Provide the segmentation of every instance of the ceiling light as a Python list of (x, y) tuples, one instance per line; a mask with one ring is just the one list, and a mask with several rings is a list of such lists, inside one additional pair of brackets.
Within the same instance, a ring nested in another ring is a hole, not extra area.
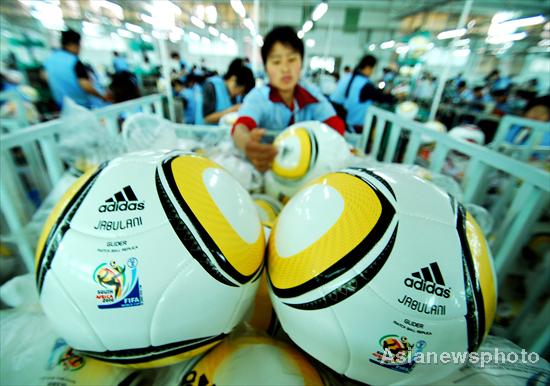
[(134, 37), (133, 33), (132, 33), (127, 30), (119, 28), (117, 31), (118, 35), (125, 38), (130, 38), (130, 39)]
[(108, 9), (116, 18), (120, 19), (124, 19), (123, 14), (123, 10), (121, 6), (112, 2), (105, 0), (95, 0), (90, 2), (90, 6), (96, 9), (97, 10), (100, 8)]
[(376, 48), (376, 44), (370, 44), (368, 48), (369, 50), (370, 51), (374, 51)]
[(380, 48), (383, 49), (387, 49), (391, 48), (395, 45), (395, 41), (393, 40), (389, 40), (391, 41), (386, 41), (380, 44)]
[(317, 21), (327, 12), (328, 8), (328, 4), (325, 2), (320, 2), (322, 3), (318, 4), (314, 11), (313, 10), (312, 17), (313, 21)]
[(202, 38), (201, 36), (201, 43), (206, 45), (210, 45), (211, 43), (210, 39), (206, 38), (208, 37), (203, 36)]
[(244, 6), (241, 0), (231, 0), (230, 3), (235, 12), (241, 17), (244, 18), (246, 14), (246, 11)]
[(440, 40), (448, 39), (458, 37), (465, 35), (467, 29), (463, 28), (459, 28), (461, 29), (456, 29), (444, 31), (438, 34), (437, 37)]
[(315, 46), (316, 42), (314, 39), (307, 39), (306, 42), (306, 46), (311, 48)]
[(193, 24), (199, 28), (203, 29), (205, 28), (205, 24), (202, 20), (195, 16), (191, 16), (190, 20), (192, 24)]
[(125, 25), (126, 29), (132, 32), (139, 33), (137, 34), (142, 34), (144, 31), (142, 27), (129, 23), (125, 23)]
[(217, 37), (219, 36), (219, 31), (215, 28), (211, 26), (209, 26), (208, 29), (209, 33), (214, 36)]
[(200, 40), (200, 36), (196, 33), (191, 31), (190, 33), (189, 31), (189, 36), (191, 40), (198, 41)]
[(499, 23), (498, 24), (503, 27), (505, 26), (511, 28), (519, 28), (529, 26), (536, 25), (544, 23), (546, 19), (542, 15), (538, 15), (536, 16), (530, 17), (512, 20), (507, 21)]
[(468, 57), (466, 56), (470, 55), (470, 49), (468, 48), (461, 48), (463, 49), (458, 49), (453, 51), (452, 54), (453, 56), (458, 57)]
[(247, 29), (249, 29), (250, 32), (253, 36), (257, 34), (256, 33), (254, 22), (249, 18), (245, 18), (243, 21), (243, 23)]
[(305, 33), (309, 32), (312, 28), (313, 26), (313, 22), (311, 20), (307, 20), (304, 24), (302, 28), (302, 31)]
[(301, 30), (297, 32), (297, 36), (301, 39), (303, 39), (303, 38), (305, 34), (303, 33), (305, 32)]
[(210, 5), (205, 8), (205, 18), (208, 23), (215, 24), (217, 20), (217, 11), (215, 6), (214, 5)]
[(506, 43), (512, 41), (516, 41), (521, 40), (527, 37), (527, 33), (525, 32), (519, 32), (521, 33), (516, 33), (507, 35), (491, 36), (489, 36), (486, 40), (487, 43), (492, 44), (501, 44)]

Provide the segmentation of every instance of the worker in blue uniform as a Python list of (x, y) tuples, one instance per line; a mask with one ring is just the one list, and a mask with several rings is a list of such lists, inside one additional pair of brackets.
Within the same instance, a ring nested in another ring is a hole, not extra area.
[(93, 104), (91, 97), (95, 97), (103, 100), (107, 100), (106, 96), (95, 87), (88, 70), (85, 65), (81, 62), (78, 56), (80, 49), (80, 42), (81, 38), (79, 33), (69, 29), (62, 32), (61, 41), (62, 48), (54, 51), (46, 60), (44, 64), (47, 78), (54, 100), (60, 108), (63, 106), (63, 100), (66, 96), (71, 99), (76, 103), (87, 108), (91, 108)]
[(346, 125), (348, 130), (354, 132), (362, 132), (362, 129), (368, 107), (374, 102), (385, 103), (394, 103), (395, 99), (391, 94), (387, 94), (373, 84), (371, 78), (377, 61), (375, 57), (371, 55), (365, 55), (358, 64), (350, 77), (344, 78), (330, 98), (333, 103), (341, 105), (346, 110)]
[(204, 118), (204, 123), (211, 124), (216, 124), (223, 115), (239, 110), (241, 98), (249, 92), (255, 85), (254, 77), (251, 69), (247, 67), (242, 59), (235, 59), (229, 66), (227, 71), (223, 78), (219, 76), (213, 76), (207, 79), (203, 87), (203, 95), (202, 114)]

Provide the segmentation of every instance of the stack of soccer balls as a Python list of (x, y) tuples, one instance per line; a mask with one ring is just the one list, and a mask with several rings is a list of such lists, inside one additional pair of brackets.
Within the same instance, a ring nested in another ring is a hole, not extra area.
[[(263, 269), (266, 243), (260, 217), (249, 194), (218, 164), (193, 154), (151, 152), (127, 154), (85, 174), (65, 195), (48, 219), (37, 249), (36, 278), (43, 310), (59, 333), (77, 352), (114, 364), (137, 367), (159, 367), (191, 359), (178, 380), (181, 384), (267, 384), (321, 384), (325, 381), (300, 353), (274, 341), (256, 338), (220, 344), (242, 320), (254, 299)], [(428, 182), (402, 170), (350, 168), (324, 175), (310, 182), (291, 198), (275, 221), (267, 247), (267, 284), (273, 306), (285, 332), (299, 348), (338, 374), (364, 383), (427, 383), (441, 379), (457, 367), (426, 363), (419, 355), (432, 352), (476, 350), (489, 329), (495, 309), (495, 283), (489, 250), (478, 225), (458, 202)], [(302, 142), (287, 147), (311, 145), (311, 154), (326, 146), (305, 129)], [(302, 168), (296, 176), (307, 175), (311, 161), (300, 160), (294, 167)]]

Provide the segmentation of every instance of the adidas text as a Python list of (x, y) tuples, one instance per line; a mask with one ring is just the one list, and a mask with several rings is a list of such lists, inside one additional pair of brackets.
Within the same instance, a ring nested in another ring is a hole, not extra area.
[(106, 212), (125, 211), (129, 211), (144, 210), (145, 206), (144, 202), (113, 202), (113, 203), (101, 205), (97, 210), (102, 213)]
[(406, 278), (403, 283), (408, 287), (413, 288), (420, 291), (426, 292), (430, 294), (434, 294), (441, 297), (448, 298), (450, 297), (450, 289), (440, 286), (432, 282), (427, 282), (423, 280), (414, 280), (411, 278)]

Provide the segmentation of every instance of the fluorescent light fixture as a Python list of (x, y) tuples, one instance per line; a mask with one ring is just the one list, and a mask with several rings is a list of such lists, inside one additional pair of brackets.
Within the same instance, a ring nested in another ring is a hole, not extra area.
[(213, 5), (207, 5), (205, 9), (205, 18), (208, 23), (215, 24), (217, 20), (217, 11), (215, 6)]
[(243, 21), (244, 26), (249, 30), (252, 35), (256, 35), (256, 32), (254, 22), (249, 18), (245, 18)]
[(518, 14), (517, 12), (497, 12), (493, 17), (491, 21), (492, 24), (501, 23), (505, 21), (509, 20), (519, 15)]
[(132, 32), (134, 32), (138, 34), (142, 34), (144, 31), (142, 27), (129, 23), (125, 23), (125, 25), (126, 29)]
[(191, 16), (190, 20), (192, 24), (193, 24), (199, 28), (203, 29), (205, 28), (205, 24), (202, 20), (195, 16)]
[(256, 34), (255, 40), (257, 45), (261, 47), (262, 47), (264, 43), (263, 38), (259, 33), (257, 36)]
[(209, 40), (208, 38), (203, 36), (202, 38), (201, 36), (201, 40), (200, 38), (202, 44), (209, 45), (211, 44), (210, 38)]
[(140, 14), (140, 17), (142, 21), (149, 24), (154, 25), (154, 19), (150, 15), (144, 14)]
[(466, 34), (466, 29), (464, 28), (459, 28), (461, 29), (456, 29), (444, 31), (438, 34), (437, 37), (440, 40), (448, 39), (458, 37), (460, 37)]
[(200, 4), (196, 6), (195, 11), (196, 16), (202, 20), (205, 18), (205, 6), (201, 4)]
[(489, 36), (486, 40), (487, 43), (492, 44), (501, 44), (513, 41), (516, 41), (521, 40), (527, 37), (527, 33), (525, 32), (519, 32), (521, 33), (516, 33), (507, 35), (491, 36)]
[(156, 10), (157, 11), (161, 13), (174, 13), (178, 16), (182, 14), (182, 12), (180, 8), (170, 0), (154, 0), (153, 3), (153, 10), (154, 8), (153, 14)]
[(460, 47), (461, 46), (465, 46), (469, 45), (470, 41), (471, 40), (467, 38), (465, 39), (461, 39), (454, 42), (454, 46)]
[(153, 40), (150, 36), (146, 34), (142, 34), (141, 37), (142, 40), (146, 42), (151, 43), (153, 42)]
[(389, 41), (386, 41), (380, 44), (380, 48), (383, 49), (388, 49), (394, 47), (395, 43), (394, 39)]
[(305, 33), (309, 32), (312, 28), (313, 26), (313, 22), (311, 20), (307, 20), (304, 24), (302, 28), (302, 31)]
[(190, 33), (189, 31), (189, 36), (191, 40), (198, 41), (200, 40), (200, 36), (196, 33), (192, 31)]
[(398, 54), (404, 54), (408, 52), (409, 50), (409, 46), (405, 45), (401, 45), (403, 46), (396, 47), (395, 52)]
[(328, 9), (328, 4), (324, 1), (317, 5), (317, 6), (314, 11), (313, 10), (312, 17), (313, 21), (317, 21), (326, 13)]
[(123, 20), (124, 18), (123, 14), (123, 10), (121, 6), (112, 2), (105, 0), (94, 0), (90, 2), (90, 6), (95, 9), (98, 10), (99, 8), (103, 8), (108, 10), (117, 18)]
[(220, 33), (219, 32), (217, 29), (211, 26), (208, 27), (208, 32), (213, 36), (218, 37)]
[(64, 24), (63, 19), (63, 14), (61, 8), (57, 5), (51, 3), (43, 2), (32, 2), (30, 14), (44, 25), (44, 27), (52, 29), (56, 29)]
[(536, 16), (511, 20), (499, 23), (498, 24), (502, 27), (515, 28), (519, 28), (523, 27), (536, 25), (544, 23), (546, 19), (543, 15), (538, 15)]
[(376, 44), (370, 44), (368, 48), (369, 50), (370, 51), (374, 51), (376, 48)]
[(470, 49), (468, 48), (461, 48), (463, 49), (458, 49), (453, 51), (452, 54), (453, 56), (458, 57), (468, 57), (466, 56), (470, 55)]
[(130, 39), (134, 37), (134, 34), (130, 32), (127, 30), (119, 28), (117, 31), (118, 35), (125, 38), (129, 38)]
[(244, 6), (241, 0), (231, 0), (230, 3), (234, 11), (242, 18), (244, 18), (246, 15), (246, 11)]
[(301, 39), (303, 39), (304, 35), (305, 35), (304, 31), (301, 30), (297, 32), (297, 36)]

